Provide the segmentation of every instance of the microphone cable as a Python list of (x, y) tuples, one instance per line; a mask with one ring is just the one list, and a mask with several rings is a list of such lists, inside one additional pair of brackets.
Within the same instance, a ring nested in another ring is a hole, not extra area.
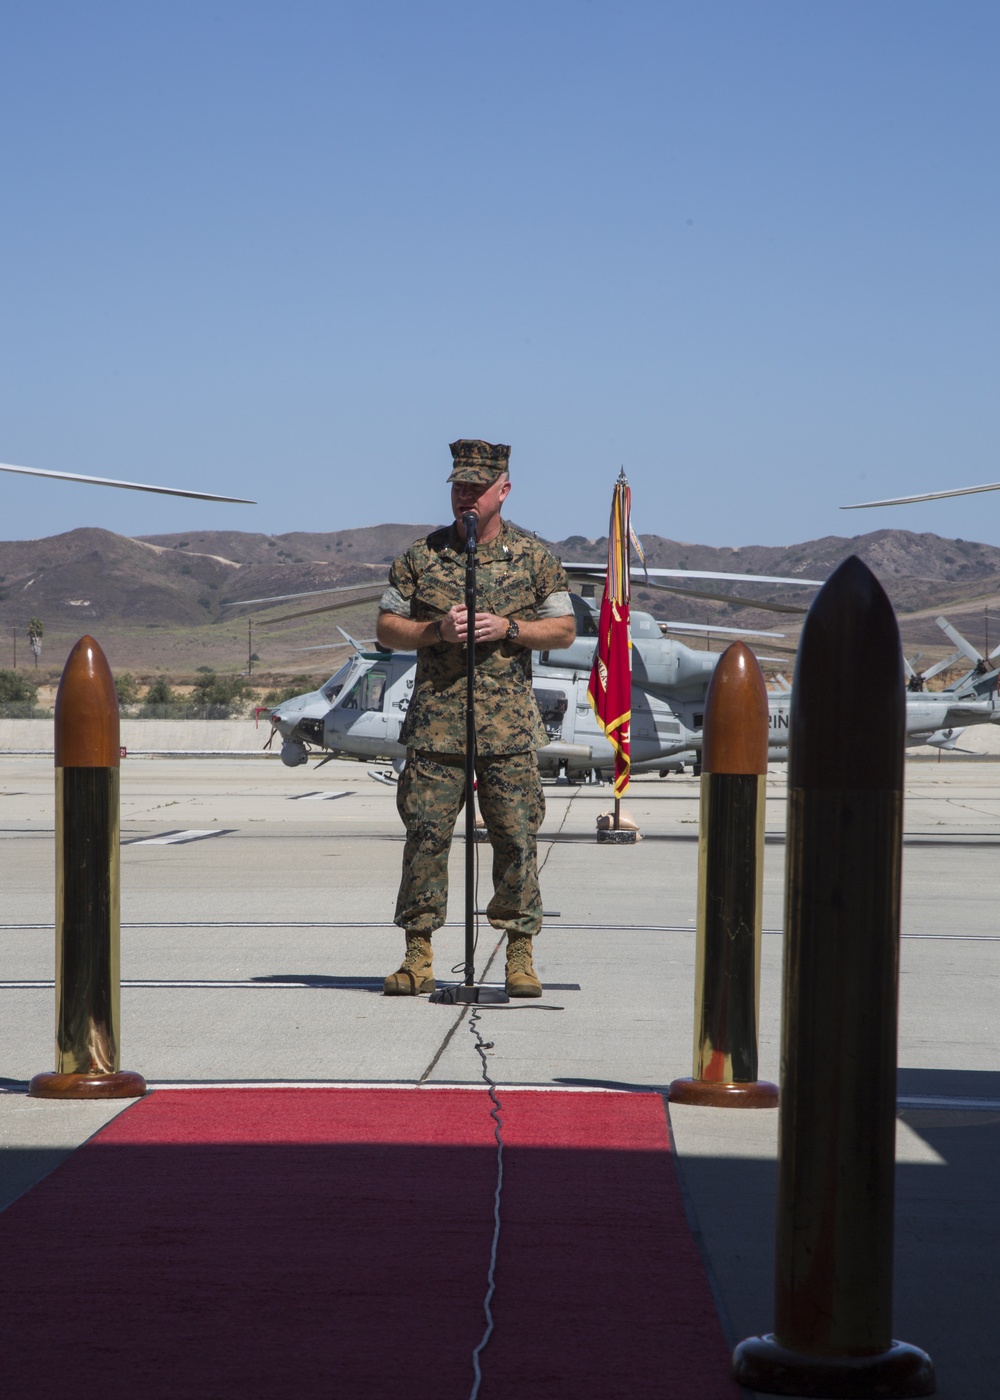
[[(483, 1305), (485, 1327), (481, 1339), (472, 1354), (474, 1378), (469, 1400), (477, 1400), (482, 1382), (480, 1358), (489, 1341), (494, 1329), (492, 1302), (495, 1292), (495, 1276), (501, 1225), (500, 1207), (503, 1182), (503, 1154), (504, 1150), (502, 1104), (496, 1093), (497, 1085), (489, 1073), (486, 1052), (495, 1048), (495, 1042), (485, 1042), (477, 1025), (481, 1014), (479, 1004), (471, 1004), (468, 1027), (475, 1038), (475, 1049), (481, 1060), (481, 1073), (492, 1103), (490, 1115), (494, 1121), (494, 1135), (497, 1146), (496, 1160), (497, 1170), (493, 1214), (494, 1225), (487, 1279), (487, 1288)], [(553, 848), (551, 845), (540, 863), (540, 871), (544, 867)], [(560, 827), (560, 832), (568, 817), (570, 804), (568, 803)], [(487, 962), (488, 967), (500, 946), (499, 942)], [(478, 850), (476, 871), (478, 891)], [(478, 911), (476, 926), (478, 938)]]
[(503, 1165), (502, 1104), (497, 1095), (495, 1082), (489, 1074), (486, 1051), (494, 1048), (494, 1042), (484, 1041), (478, 1027), (480, 1012), (478, 1004), (472, 1004), (467, 1024), (476, 1041), (475, 1048), (482, 1063), (482, 1077), (487, 1087), (492, 1104), (490, 1115), (494, 1121), (494, 1135), (497, 1146), (497, 1173), (493, 1212), (494, 1225), (487, 1279), (487, 1289), (483, 1303), (485, 1327), (482, 1337), (472, 1354), (474, 1378), (469, 1400), (477, 1400), (482, 1380), (480, 1356), (487, 1345), (494, 1329), (494, 1320), (491, 1307), (495, 1289), (495, 1273), (501, 1224), (500, 1207), (503, 1179)]

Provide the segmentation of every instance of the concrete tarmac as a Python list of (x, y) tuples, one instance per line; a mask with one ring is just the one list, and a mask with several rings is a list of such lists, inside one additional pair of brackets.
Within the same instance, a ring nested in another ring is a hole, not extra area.
[[(380, 996), (382, 977), (399, 962), (403, 936), (391, 923), (403, 839), (392, 788), (371, 779), (363, 764), (332, 762), (317, 771), (243, 758), (170, 760), (129, 757), (122, 766), (122, 1067), (140, 1071), (151, 1084), (338, 1083), (480, 1084), (467, 1010)], [(941, 1395), (953, 1400), (992, 1396), (994, 1304), (1000, 1290), (1000, 1193), (994, 1164), (1000, 1152), (1000, 1038), (997, 1007), (1000, 935), (993, 925), (1000, 840), (1000, 765), (949, 757), (907, 762), (898, 1113), (895, 1336), (931, 1352)], [(596, 817), (612, 803), (608, 787), (546, 785), (547, 814), (539, 840), (546, 922), (535, 960), (547, 989), (542, 1000), (483, 1009), (497, 1084), (655, 1089), (691, 1072), (698, 810), (697, 780), (641, 776), (624, 802), (644, 836), (634, 848), (596, 845)], [(28, 1077), (53, 1066), (53, 787), (51, 757), (0, 756), (0, 860), (3, 866), (0, 981), (0, 1207), (11, 1202), (124, 1105), (56, 1104), (25, 1097)], [(731, 1342), (770, 1329), (773, 1322), (773, 1211), (777, 1115), (773, 1112), (670, 1107), (670, 1117), (684, 1188)], [(786, 769), (778, 765), (768, 779), (760, 1077), (778, 1080)], [(459, 838), (453, 848), (451, 919), (434, 940), (438, 979), (463, 960), (464, 848)], [(476, 970), (502, 982), (503, 961), (496, 934), (481, 920)], [(480, 906), (490, 898), (489, 847), (481, 846)]]

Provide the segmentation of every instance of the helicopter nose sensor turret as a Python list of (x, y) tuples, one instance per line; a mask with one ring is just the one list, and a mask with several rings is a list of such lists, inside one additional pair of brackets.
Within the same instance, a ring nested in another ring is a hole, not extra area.
[(300, 742), (286, 740), (282, 745), (280, 755), (282, 763), (290, 767), (299, 766), (308, 762), (308, 755), (305, 746)]

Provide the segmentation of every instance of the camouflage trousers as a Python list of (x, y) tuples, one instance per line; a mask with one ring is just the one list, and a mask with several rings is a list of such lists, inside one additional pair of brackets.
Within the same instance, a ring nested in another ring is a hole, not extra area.
[[(533, 936), (542, 926), (542, 905), (538, 879), (536, 835), (544, 816), (545, 804), (534, 750), (525, 753), (477, 756), (475, 766), (479, 804), (493, 850), (492, 873), (494, 893), (486, 912), (492, 926), (516, 935)], [(446, 923), (449, 853), (456, 820), (465, 800), (465, 756), (410, 750), (397, 788), (397, 808), (407, 830), (394, 922), (407, 931), (428, 935)]]

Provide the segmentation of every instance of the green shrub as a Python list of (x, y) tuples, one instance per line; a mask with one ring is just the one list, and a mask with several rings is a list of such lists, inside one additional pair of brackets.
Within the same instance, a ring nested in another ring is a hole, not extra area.
[(177, 704), (178, 698), (166, 678), (160, 677), (149, 686), (142, 702), (144, 709), (156, 706), (167, 706)]
[(0, 670), (0, 704), (19, 703), (26, 703), (32, 706), (37, 699), (37, 687), (18, 672), (13, 670)]
[(219, 676), (213, 672), (200, 674), (191, 696), (191, 704), (207, 709), (206, 718), (226, 718), (240, 712), (252, 697), (254, 690), (244, 676)]
[(313, 678), (305, 675), (299, 675), (291, 679), (286, 686), (268, 692), (263, 696), (262, 704), (273, 707), (281, 704), (299, 695), (317, 688)]
[(118, 700), (120, 707), (137, 704), (139, 698), (139, 686), (134, 676), (129, 673), (123, 673), (114, 677)]

